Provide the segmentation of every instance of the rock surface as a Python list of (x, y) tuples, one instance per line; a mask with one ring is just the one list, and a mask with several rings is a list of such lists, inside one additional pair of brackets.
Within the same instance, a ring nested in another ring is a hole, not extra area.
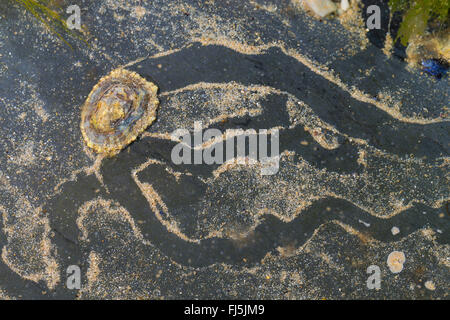
[[(381, 50), (333, 20), (322, 23), (302, 11), (296, 0), (152, 1), (79, 1), (81, 20), (88, 45), (71, 38), (73, 51), (17, 5), (2, 0), (0, 7), (0, 136), (0, 221), (0, 297), (89, 299), (120, 298), (171, 299), (175, 298), (358, 299), (448, 299), (449, 257), (448, 165), (449, 139), (448, 110), (449, 79), (438, 81), (409, 68), (397, 58), (387, 58)], [(118, 67), (136, 72), (159, 87), (160, 106), (156, 120), (135, 142), (108, 160), (91, 153), (84, 143), (79, 127), (82, 104), (99, 79)], [(168, 135), (177, 128), (192, 131), (196, 120), (206, 129), (280, 129), (280, 161), (278, 174), (263, 177), (256, 165), (175, 165), (170, 152), (177, 143)], [(66, 288), (67, 267), (75, 265), (81, 268), (81, 291)], [(406, 260), (400, 273), (392, 274), (386, 261), (393, 251), (403, 252)], [(382, 281), (379, 291), (367, 288), (368, 266), (379, 265)], [(402, 231), (396, 235), (391, 231), (394, 226)]]

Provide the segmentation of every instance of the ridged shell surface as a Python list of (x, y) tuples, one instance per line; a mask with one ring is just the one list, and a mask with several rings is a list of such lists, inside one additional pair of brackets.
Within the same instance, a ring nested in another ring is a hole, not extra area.
[(136, 73), (123, 69), (117, 69), (101, 79), (94, 87), (90, 93), (82, 108), (81, 117), (81, 131), (86, 144), (96, 152), (111, 156), (115, 155), (122, 149), (135, 140), (156, 118), (156, 114), (159, 103), (157, 96), (158, 87), (153, 83), (146, 80)]

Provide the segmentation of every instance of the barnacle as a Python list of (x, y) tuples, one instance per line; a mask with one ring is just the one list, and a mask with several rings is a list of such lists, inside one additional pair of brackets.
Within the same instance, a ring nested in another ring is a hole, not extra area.
[(108, 75), (104, 77), (94, 86), (82, 108), (81, 117), (81, 131), (86, 144), (96, 152), (111, 156), (115, 155), (122, 149), (135, 140), (156, 118), (156, 113), (159, 103), (157, 96), (158, 87), (153, 83), (147, 81), (136, 73), (123, 69), (116, 69)]

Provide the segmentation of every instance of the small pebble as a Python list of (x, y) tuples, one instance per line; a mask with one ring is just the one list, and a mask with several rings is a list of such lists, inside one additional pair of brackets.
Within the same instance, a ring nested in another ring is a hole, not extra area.
[(403, 269), (403, 265), (406, 259), (404, 253), (400, 251), (394, 251), (390, 253), (388, 257), (387, 262), (389, 268), (392, 273), (400, 273)]
[(426, 281), (425, 283), (425, 286), (428, 290), (433, 291), (434, 291), (436, 287), (435, 286), (434, 282), (429, 280), (430, 281)]
[(337, 10), (337, 8), (335, 4), (330, 0), (305, 0), (305, 2), (310, 9), (316, 14), (320, 17), (322, 18), (328, 15)]
[(347, 0), (342, 0), (341, 3), (341, 10), (344, 11), (348, 10), (350, 7), (349, 1)]
[(392, 226), (391, 233), (394, 235), (396, 235), (400, 233), (400, 229), (399, 228), (394, 226), (393, 228)]

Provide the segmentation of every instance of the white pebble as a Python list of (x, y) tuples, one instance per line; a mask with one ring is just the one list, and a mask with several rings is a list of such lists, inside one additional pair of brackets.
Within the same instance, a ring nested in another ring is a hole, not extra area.
[(342, 0), (341, 3), (341, 10), (344, 11), (348, 10), (350, 7), (349, 1), (347, 0)]
[(434, 282), (429, 280), (430, 281), (426, 281), (425, 283), (425, 286), (428, 290), (433, 291), (434, 291), (436, 287), (435, 286)]
[(400, 229), (398, 227), (394, 226), (393, 228), (392, 226), (391, 233), (394, 235), (396, 235), (400, 233)]
[(304, 0), (306, 4), (314, 13), (323, 18), (324, 17), (337, 10), (337, 8), (335, 4), (330, 0)]
[(400, 251), (394, 251), (389, 254), (387, 261), (387, 266), (388, 264), (389, 268), (392, 273), (400, 273), (403, 269), (403, 265), (406, 260), (404, 253)]

